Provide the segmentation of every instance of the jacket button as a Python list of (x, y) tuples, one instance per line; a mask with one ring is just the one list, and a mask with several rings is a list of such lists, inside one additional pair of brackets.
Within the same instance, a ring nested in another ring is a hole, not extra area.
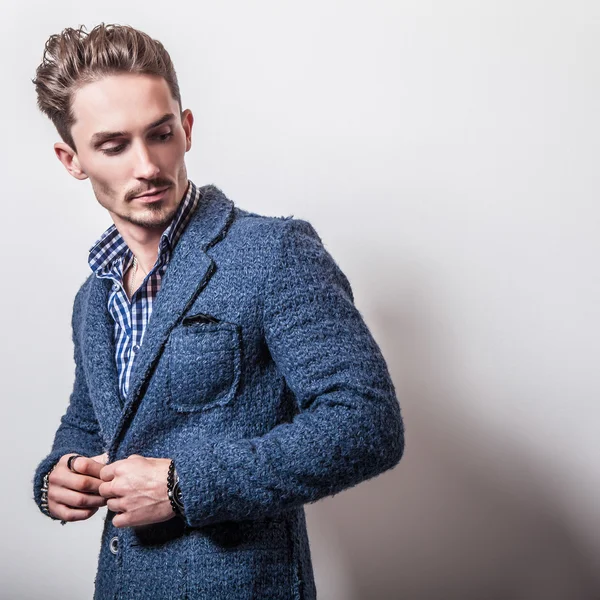
[(116, 536), (112, 538), (111, 539), (109, 545), (110, 550), (115, 556), (118, 552), (118, 537)]

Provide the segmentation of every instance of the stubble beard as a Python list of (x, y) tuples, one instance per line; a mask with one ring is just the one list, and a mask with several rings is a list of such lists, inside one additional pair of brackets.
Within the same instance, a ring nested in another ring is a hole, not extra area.
[[(112, 209), (104, 199), (110, 192), (92, 182), (92, 187), (97, 200), (103, 207), (112, 212), (122, 220), (130, 223), (136, 226), (148, 229), (165, 228), (172, 220), (178, 208), (178, 204), (169, 209), (166, 205), (167, 200), (160, 200), (145, 206), (139, 210), (126, 213)], [(123, 200), (121, 200), (124, 206), (130, 206), (133, 199), (127, 203)]]
[(136, 213), (119, 215), (121, 219), (137, 226), (149, 229), (160, 228), (166, 227), (172, 220), (178, 208), (176, 204), (170, 211), (162, 206), (163, 202), (162, 200), (145, 207), (145, 209)]

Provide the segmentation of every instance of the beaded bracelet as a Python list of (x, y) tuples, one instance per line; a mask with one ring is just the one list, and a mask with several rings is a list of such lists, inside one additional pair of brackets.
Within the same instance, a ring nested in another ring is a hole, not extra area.
[[(44, 475), (41, 490), (41, 496), (40, 507), (43, 513), (49, 517), (53, 520), (60, 520), (52, 515), (49, 511), (48, 500), (49, 478), (50, 474), (58, 464), (58, 462), (51, 467), (51, 469)], [(64, 525), (67, 521), (61, 520), (61, 524)]]
[(167, 494), (173, 510), (176, 515), (183, 517), (184, 513), (182, 499), (181, 490), (179, 486), (179, 477), (176, 472), (174, 461), (171, 460), (169, 467), (167, 478)]

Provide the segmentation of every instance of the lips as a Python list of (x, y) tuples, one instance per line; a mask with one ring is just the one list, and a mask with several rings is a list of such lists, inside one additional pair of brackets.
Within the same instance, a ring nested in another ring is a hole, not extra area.
[(167, 185), (166, 187), (160, 188), (156, 188), (136, 197), (137, 198), (150, 198), (152, 197), (160, 194), (170, 188)]

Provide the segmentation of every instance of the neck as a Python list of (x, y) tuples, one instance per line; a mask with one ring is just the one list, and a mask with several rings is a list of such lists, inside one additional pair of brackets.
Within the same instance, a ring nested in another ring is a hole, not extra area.
[(156, 262), (158, 257), (158, 240), (151, 245), (146, 244), (137, 246), (135, 245), (128, 244), (136, 259), (138, 264), (138, 268), (146, 274), (150, 271)]

